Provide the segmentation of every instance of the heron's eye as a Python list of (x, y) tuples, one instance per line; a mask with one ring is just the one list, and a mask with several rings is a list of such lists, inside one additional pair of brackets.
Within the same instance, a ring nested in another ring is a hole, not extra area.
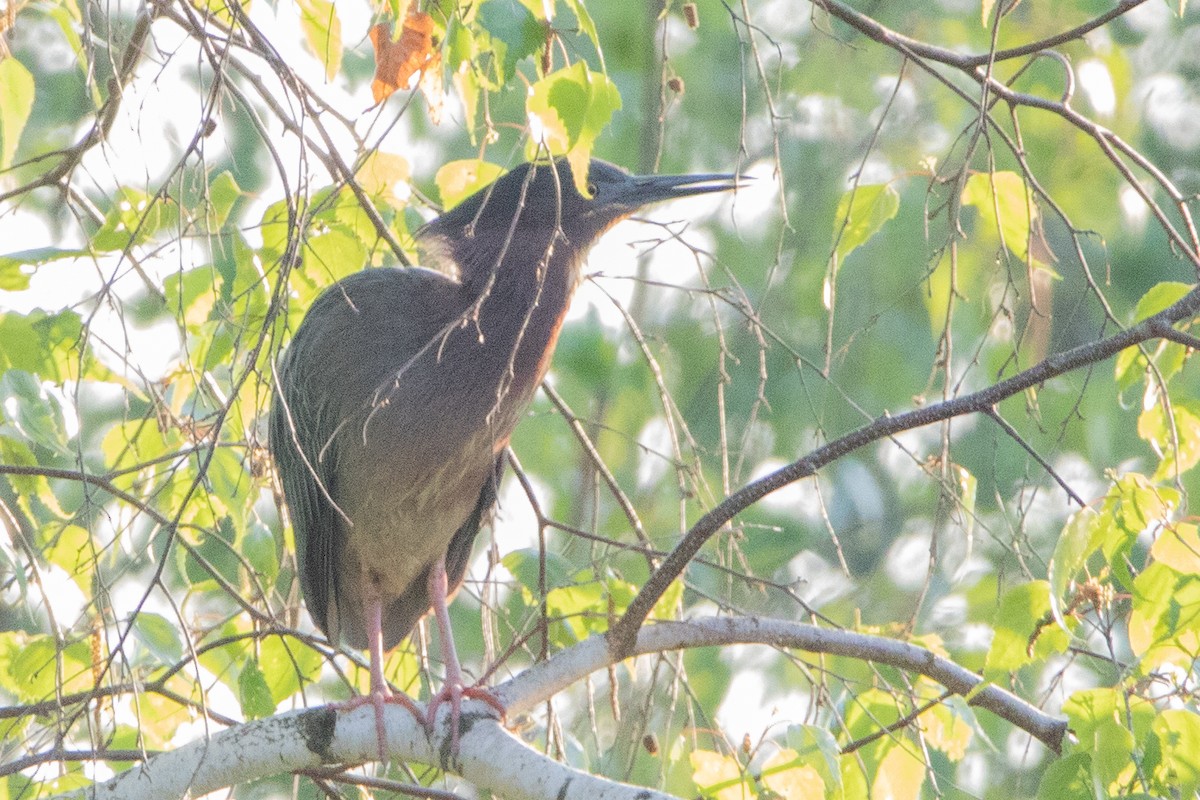
[(589, 182), (586, 187), (589, 194), (593, 200), (597, 196), (598, 190), (596, 183), (592, 182)]

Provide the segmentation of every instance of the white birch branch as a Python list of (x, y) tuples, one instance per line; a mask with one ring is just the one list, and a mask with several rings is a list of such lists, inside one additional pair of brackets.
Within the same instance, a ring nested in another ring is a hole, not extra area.
[[(160, 800), (196, 796), (279, 773), (321, 769), (335, 764), (355, 764), (374, 760), (377, 751), (373, 709), (369, 705), (341, 714), (327, 707), (287, 713), (239, 726), (150, 759), (111, 779), (61, 797), (94, 800)], [(655, 623), (640, 630), (634, 653), (643, 654), (698, 647), (754, 643), (862, 659), (922, 674), (966, 698), (969, 704), (993, 711), (1058, 752), (1067, 724), (958, 665), (915, 645), (880, 637), (779, 620), (738, 617)], [(511, 799), (672, 800), (668, 795), (646, 788), (625, 785), (585, 773), (554, 760), (511, 735), (495, 720), (489, 707), (477, 701), (465, 701), (460, 728), (460, 755), (452, 761), (449, 756), (448, 708), (442, 708), (435, 732), (430, 736), (405, 709), (389, 705), (385, 715), (390, 758), (437, 765), (484, 789)], [(522, 672), (493, 690), (513, 715), (527, 711), (595, 671), (604, 669), (615, 661), (604, 637), (594, 637)]]

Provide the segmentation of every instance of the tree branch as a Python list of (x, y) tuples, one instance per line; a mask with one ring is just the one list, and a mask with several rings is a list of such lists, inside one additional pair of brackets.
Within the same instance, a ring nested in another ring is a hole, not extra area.
[(769, 493), (814, 474), (819, 469), (866, 445), (887, 437), (971, 413), (986, 413), (1003, 400), (1065, 373), (1109, 358), (1126, 348), (1163, 335), (1162, 331), (1179, 321), (1200, 312), (1200, 289), (1194, 288), (1174, 305), (1112, 336), (1049, 357), (1033, 367), (976, 392), (893, 416), (886, 414), (873, 422), (828, 443), (805, 456), (739, 489), (698, 520), (648, 581), (607, 635), (610, 647), (617, 658), (632, 654), (639, 628), (672, 582), (679, 577), (707, 540), (738, 514)]
[(4, 202), (42, 187), (58, 184), (76, 168), (88, 151), (106, 139), (117, 117), (125, 89), (133, 78), (141, 57), (154, 20), (161, 10), (157, 2), (149, 2), (140, 11), (115, 73), (108, 83), (109, 94), (97, 113), (96, 121), (76, 144), (65, 150), (46, 154), (16, 167), (28, 166), (37, 160), (57, 155), (62, 158), (52, 167), (32, 181), (9, 191), (0, 193), (0, 202)]
[[(377, 749), (373, 711), (370, 705), (342, 714), (327, 706), (305, 711), (291, 712), (236, 727), (149, 760), (109, 780), (60, 796), (91, 800), (159, 800), (198, 796), (282, 772), (308, 772), (333, 764), (358, 764), (374, 759)], [(505, 730), (491, 714), (469, 701), (461, 718), (460, 755), (451, 761), (447, 720), (450, 709), (439, 715), (438, 730), (431, 736), (408, 711), (392, 706), (386, 710), (388, 752), (392, 758), (438, 764), (463, 776), (481, 788), (512, 799), (557, 797), (561, 800), (672, 800), (669, 796), (653, 790), (620, 784), (564, 765), (535, 750)]]
[[(357, 764), (373, 759), (377, 747), (373, 708), (368, 705), (342, 714), (327, 706), (248, 723), (150, 759), (107, 781), (60, 797), (93, 800), (134, 800), (197, 796), (278, 773), (312, 771), (331, 764)], [(976, 707), (985, 708), (1017, 726), (1058, 753), (1067, 724), (966, 669), (919, 646), (882, 637), (781, 620), (740, 617), (657, 623), (640, 631), (630, 654), (639, 655), (683, 649), (740, 644), (761, 644), (854, 658), (893, 666), (931, 678)], [(459, 757), (450, 757), (449, 708), (438, 715), (435, 732), (427, 733), (409, 712), (391, 705), (384, 711), (390, 757), (439, 765), (484, 789), (510, 798), (598, 798), (604, 800), (670, 800), (669, 796), (651, 789), (620, 784), (582, 772), (542, 754), (503, 729), (486, 704), (468, 700), (461, 720)], [(528, 711), (579, 680), (618, 662), (602, 637), (594, 637), (528, 669), (493, 690), (512, 715)]]

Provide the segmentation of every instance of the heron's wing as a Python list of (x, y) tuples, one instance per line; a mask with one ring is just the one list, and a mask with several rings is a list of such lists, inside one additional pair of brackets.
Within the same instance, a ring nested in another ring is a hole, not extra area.
[[(444, 557), (447, 576), (448, 594), (453, 595), (462, 584), (472, 551), (474, 542), (481, 528), (490, 523), (496, 506), (498, 489), (504, 472), (504, 452), (496, 457), (492, 470), (482, 487), (473, 511), (456, 532), (450, 542)], [(412, 582), (407, 591), (388, 606), (383, 616), (385, 650), (392, 648), (411, 632), (421, 617), (431, 609), (432, 602), (428, 592), (428, 568), (421, 578)]]
[[(462, 312), (461, 287), (439, 272), (418, 269), (369, 269), (349, 275), (321, 294), (311, 305), (279, 364), (270, 422), (270, 444), (290, 512), (295, 535), (301, 589), (312, 618), (332, 642), (365, 640), (366, 623), (353, 586), (339, 585), (340, 558), (352, 531), (346, 514), (353, 516), (353, 493), (347, 492), (356, 472), (374, 466), (362, 463), (361, 427), (372, 412), (379, 387), (394, 379), (396, 368), (424, 350)], [(392, 442), (397, 451), (408, 452), (403, 442)], [(428, 609), (427, 602), (408, 627)]]
[(456, 532), (447, 549), (445, 563), (449, 593), (453, 594), (460, 586), (464, 578), (466, 569), (469, 563), (474, 541), (481, 527), (490, 524), (496, 507), (498, 491), (504, 472), (504, 455), (502, 451), (496, 458), (492, 470), (482, 488), (476, 505), (471, 515)]
[(336, 603), (337, 591), (334, 549), (342, 527), (341, 516), (332, 498), (336, 496), (336, 441), (324, 452), (320, 452), (322, 444), (330, 439), (328, 433), (322, 434), (324, 412), (318, 399), (305, 390), (303, 353), (292, 347), (280, 362), (270, 416), (269, 444), (286, 499), (294, 531), (300, 583), (305, 602), (314, 621), (332, 642), (338, 641), (337, 614), (329, 612)]

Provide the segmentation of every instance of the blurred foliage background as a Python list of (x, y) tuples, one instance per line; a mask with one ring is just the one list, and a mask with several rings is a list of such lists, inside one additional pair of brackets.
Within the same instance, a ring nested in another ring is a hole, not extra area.
[[(515, 434), (499, 518), (453, 610), (460, 654), (475, 674), (496, 681), (610, 626), (649, 575), (649, 563), (734, 490), (886, 415), (950, 402), (1189, 298), (1200, 257), (1191, 215), (1200, 186), (1200, 12), (1182, 2), (739, 3), (427, 2), (165, 0), (153, 3), (8, 0), (0, 27), (0, 514), (0, 797), (47, 797), (240, 721), (347, 696), (366, 687), (365, 661), (324, 643), (301, 607), (288, 528), (264, 443), (273, 363), (314, 296), (344, 274), (420, 261), (412, 234), (440, 208), (546, 147), (644, 172), (738, 172), (750, 179), (736, 194), (677, 202), (617, 228), (594, 250), (544, 394)], [(896, 668), (750, 646), (643, 657), (566, 692), (517, 728), (526, 739), (585, 769), (685, 796), (990, 797), (1194, 796), (1200, 781), (1200, 724), (1194, 696), (1200, 637), (1200, 545), (1189, 509), (1200, 452), (1200, 381), (1186, 336), (1087, 360), (994, 406), (876, 440), (748, 507), (713, 538), (654, 616), (763, 615), (873, 632), (926, 645), (1069, 721), (1075, 734), (1061, 758), (1010, 725)], [(403, 40), (368, 36), (373, 23), (428, 15), (430, 40), (400, 54), (417, 68), (379, 102), (377, 55)], [(390, 655), (388, 677), (420, 697), (441, 677), (424, 632)], [(329, 788), (285, 774), (237, 790), (237, 796), (321, 796)], [(380, 774), (456, 789), (457, 779), (420, 766), (392, 765)]]

